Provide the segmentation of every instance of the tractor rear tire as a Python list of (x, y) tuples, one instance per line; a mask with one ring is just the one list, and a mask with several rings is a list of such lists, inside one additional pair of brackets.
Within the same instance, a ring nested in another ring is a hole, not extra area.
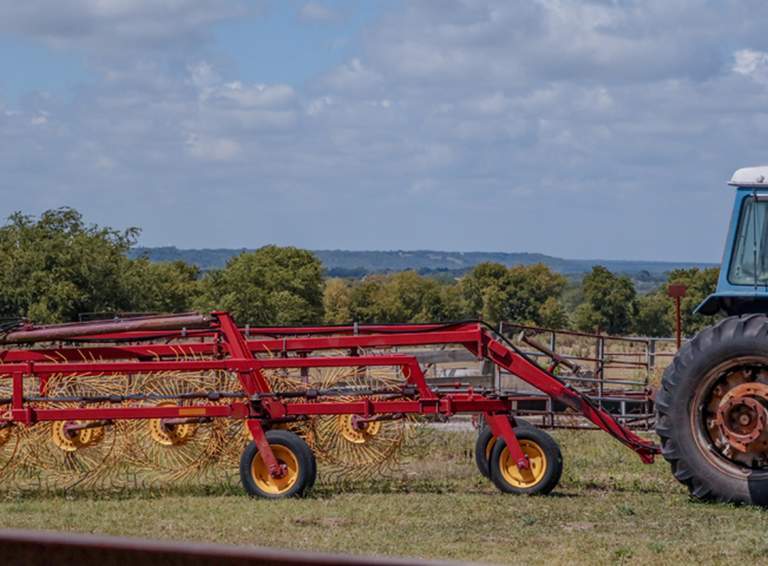
[(739, 367), (740, 360), (747, 360), (744, 364), (768, 368), (768, 317), (760, 314), (729, 318), (703, 330), (681, 348), (663, 375), (661, 387), (656, 397), (656, 431), (661, 440), (663, 456), (669, 463), (676, 479), (687, 487), (692, 496), (698, 499), (732, 503), (768, 505), (768, 469), (747, 467), (724, 457), (713, 444), (707, 445), (706, 435), (700, 433), (706, 422), (703, 401), (718, 375), (727, 375), (728, 368)]
[[(490, 478), (489, 464), (493, 446), (495, 445), (496, 439), (488, 426), (484, 425), (481, 429), (476, 440), (474, 453), (476, 465), (482, 476), (486, 478)], [(520, 418), (514, 417), (514, 427), (532, 426), (530, 423)]]

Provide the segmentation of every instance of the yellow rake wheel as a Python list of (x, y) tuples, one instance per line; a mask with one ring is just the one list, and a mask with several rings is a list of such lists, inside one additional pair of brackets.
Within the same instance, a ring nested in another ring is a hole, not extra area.
[[(323, 466), (323, 470), (331, 480), (362, 479), (385, 474), (397, 469), (404, 446), (410, 434), (410, 417), (391, 420), (370, 420), (354, 415), (319, 416), (312, 421), (315, 454)], [(317, 378), (322, 389), (335, 389), (343, 394), (332, 397), (334, 401), (352, 401), (364, 398), (375, 400), (382, 397), (369, 392), (381, 390), (393, 390), (404, 382), (397, 368), (333, 368), (316, 370), (322, 375)]]
[[(108, 423), (88, 423), (84, 421), (56, 421), (37, 423), (25, 432), (24, 449), (29, 452), (27, 471), (31, 471), (37, 481), (43, 486), (55, 489), (66, 489), (77, 486), (114, 486), (122, 483), (123, 461), (126, 439), (124, 422), (117, 421)], [(106, 403), (86, 403), (76, 399), (121, 393), (125, 391), (127, 376), (53, 375), (44, 387), (44, 396), (51, 398), (62, 398), (62, 401), (48, 401), (43, 404), (47, 408), (105, 407)]]
[(529, 465), (528, 469), (520, 469), (511, 454), (504, 440), (500, 438), (496, 441), (491, 453), (490, 464), (490, 476), (493, 483), (502, 491), (508, 493), (534, 495), (547, 494), (558, 484), (562, 471), (563, 464), (559, 447), (553, 438), (542, 430), (532, 427), (518, 427), (515, 432), (523, 453), (527, 456)]
[(514, 487), (520, 489), (524, 489), (532, 487), (540, 483), (546, 474), (548, 467), (548, 460), (542, 448), (534, 442), (527, 440), (520, 441), (521, 448), (528, 458), (530, 466), (528, 469), (520, 470), (514, 462), (508, 449), (505, 448), (501, 456), (500, 471), (505, 481)]
[[(133, 442), (126, 456), (138, 472), (138, 479), (153, 484), (184, 480), (203, 481), (209, 477), (220, 458), (226, 439), (226, 426), (221, 419), (203, 420), (196, 417), (186, 419), (152, 419), (131, 422), (131, 435)], [(150, 398), (144, 402), (144, 406), (176, 406), (189, 407), (212, 403), (206, 398), (207, 393), (217, 390), (219, 376), (214, 372), (199, 374), (175, 372), (135, 375), (132, 385), (132, 393), (147, 394)], [(202, 395), (192, 399), (190, 395)]]
[(262, 458), (255, 444), (251, 442), (242, 453), (240, 464), (240, 475), (243, 486), (249, 495), (272, 499), (302, 496), (313, 486), (316, 474), (316, 463), (312, 451), (304, 440), (294, 433), (284, 430), (271, 430), (266, 432), (266, 438), (278, 464), (283, 468), (283, 476), (273, 478), (268, 467)]

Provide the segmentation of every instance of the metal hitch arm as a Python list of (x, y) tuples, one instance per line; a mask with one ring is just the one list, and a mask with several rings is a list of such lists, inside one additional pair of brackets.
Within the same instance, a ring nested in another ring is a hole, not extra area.
[(608, 412), (598, 407), (586, 396), (580, 393), (554, 375), (544, 370), (510, 343), (501, 342), (486, 330), (484, 338), (485, 355), (497, 365), (538, 389), (552, 398), (581, 413), (599, 428), (606, 432), (637, 453), (644, 463), (653, 463), (655, 455), (660, 454), (660, 449), (658, 445), (637, 435), (621, 424)]

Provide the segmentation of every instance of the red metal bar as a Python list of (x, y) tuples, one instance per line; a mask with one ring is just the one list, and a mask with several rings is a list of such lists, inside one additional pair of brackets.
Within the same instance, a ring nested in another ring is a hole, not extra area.
[(530, 469), (530, 464), (529, 460), (524, 452), (511, 425), (507, 414), (494, 414), (486, 413), (485, 418), (495, 437), (504, 439), (508, 450), (519, 470)]
[[(476, 325), (474, 329), (451, 331), (388, 334), (384, 335), (308, 337), (279, 339), (255, 339), (246, 341), (251, 354), (271, 354), (359, 348), (386, 348), (408, 346), (420, 346), (458, 344), (480, 344), (482, 333)], [(53, 348), (22, 350), (10, 350), (0, 352), (0, 361), (8, 363), (28, 361), (82, 361), (85, 355), (106, 360), (119, 359), (130, 359), (149, 360), (169, 358), (176, 358), (182, 355), (195, 356), (214, 355), (217, 351), (217, 345), (212, 342), (198, 343), (192, 342), (181, 344), (160, 344), (105, 346), (86, 346), (78, 348)]]
[(486, 350), (490, 359), (495, 363), (553, 398), (581, 413), (601, 429), (609, 433), (615, 438), (638, 453), (643, 462), (652, 463), (655, 455), (659, 453), (659, 448), (653, 443), (637, 435), (616, 421), (614, 417), (604, 410), (594, 406), (585, 396), (577, 392), (561, 381), (555, 376), (547, 373), (526, 357), (516, 353), (489, 336), (486, 345)]
[(266, 464), (271, 476), (275, 478), (285, 477), (286, 469), (285, 465), (281, 465), (276, 458), (270, 446), (260, 422), (256, 419), (248, 419), (247, 424), (255, 443), (258, 448), (258, 452), (265, 464)]
[[(415, 357), (401, 354), (330, 356), (305, 356), (309, 353), (332, 349), (377, 349), (397, 347), (454, 344), (463, 346), (479, 359), (486, 358), (560, 402), (580, 412), (597, 426), (637, 452), (648, 463), (658, 451), (652, 443), (637, 436), (617, 422), (609, 413), (593, 405), (588, 398), (569, 387), (480, 323), (409, 325), (369, 325), (357, 326), (241, 329), (227, 313), (215, 312), (208, 326), (190, 340), (180, 329), (163, 332), (162, 337), (175, 343), (130, 345), (120, 344), (34, 350), (14, 350), (1, 355), (0, 376), (13, 376), (12, 419), (24, 422), (61, 419), (72, 420), (134, 418), (177, 418), (185, 407), (111, 407), (52, 409), (30, 405), (23, 398), (22, 376), (34, 375), (43, 379), (54, 374), (108, 375), (166, 371), (197, 372), (220, 370), (236, 373), (250, 402), (195, 406), (203, 417), (258, 417), (266, 422), (324, 414), (356, 414), (368, 417), (374, 414), (414, 413), (451, 415), (461, 412), (486, 412), (494, 423), (494, 432), (505, 439), (519, 465), (524, 466), (512, 428), (499, 416), (508, 414), (514, 407), (511, 399), (475, 393), (470, 389), (465, 392), (440, 393), (430, 388)], [(414, 386), (416, 398), (333, 402), (313, 400), (286, 403), (272, 393), (262, 370), (280, 368), (341, 367), (369, 367), (400, 366), (404, 376), (404, 384)], [(116, 340), (157, 338), (162, 334), (157, 330), (130, 329), (109, 334)], [(251, 418), (248, 424), (256, 442), (267, 442), (255, 437), (264, 431), (261, 422)], [(246, 340), (245, 334), (258, 333), (280, 337)], [(266, 463), (274, 457), (267, 445), (260, 448)], [(77, 356), (84, 358), (104, 358), (98, 361), (76, 360)], [(281, 355), (277, 357), (254, 358), (258, 354)], [(212, 359), (174, 359), (187, 356)]]
[(56, 325), (36, 326), (28, 324), (23, 326), (18, 330), (12, 330), (0, 336), (0, 344), (11, 344), (72, 339), (78, 337), (96, 336), (109, 332), (117, 333), (168, 330), (175, 330), (185, 328), (210, 328), (211, 324), (210, 317), (195, 313), (131, 318), (111, 321), (97, 321), (82, 323), (75, 323)]
[[(187, 417), (193, 416), (204, 417), (232, 417), (239, 413), (240, 417), (248, 413), (245, 405), (241, 403), (229, 405), (198, 405), (176, 406), (79, 407), (50, 409), (30, 407), (31, 422), (43, 421), (82, 420), (149, 419)], [(240, 411), (234, 408), (239, 405)]]

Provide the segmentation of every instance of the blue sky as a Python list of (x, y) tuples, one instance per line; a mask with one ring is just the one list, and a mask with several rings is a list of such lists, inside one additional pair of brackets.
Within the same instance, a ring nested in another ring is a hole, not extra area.
[(269, 243), (315, 248), (488, 250), (542, 252), (565, 257), (718, 261), (733, 194), (724, 183), (737, 167), (768, 162), (764, 147), (768, 126), (768, 4), (760, 0), (368, 0), (252, 0), (89, 0), (0, 2), (0, 216), (19, 210), (31, 214), (66, 204), (82, 211), (88, 221), (118, 227), (141, 226), (141, 244), (187, 247), (255, 247)]

